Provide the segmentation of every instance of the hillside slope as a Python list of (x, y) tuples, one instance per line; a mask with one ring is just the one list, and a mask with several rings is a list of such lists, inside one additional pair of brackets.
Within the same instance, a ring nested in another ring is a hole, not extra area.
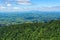
[(60, 20), (54, 20), (56, 21), (52, 21), (47, 23), (25, 23), (16, 25), (12, 25), (3, 27), (0, 27), (0, 40), (60, 40)]

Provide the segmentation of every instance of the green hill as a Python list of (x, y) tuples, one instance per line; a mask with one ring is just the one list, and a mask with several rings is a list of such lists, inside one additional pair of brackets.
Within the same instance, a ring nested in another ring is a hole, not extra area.
[(56, 21), (51, 20), (53, 21), (46, 23), (26, 23), (13, 25), (8, 26), (0, 27), (0, 40), (60, 40), (60, 20), (54, 20)]

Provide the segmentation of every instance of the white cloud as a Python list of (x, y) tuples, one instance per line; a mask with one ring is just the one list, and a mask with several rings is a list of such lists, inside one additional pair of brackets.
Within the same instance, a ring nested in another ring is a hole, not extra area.
[(8, 3), (7, 5), (8, 7), (12, 6), (12, 5)]
[(30, 0), (16, 0), (17, 3), (23, 5), (31, 5), (31, 4)]
[(17, 9), (16, 10), (21, 8), (17, 7), (13, 7), (13, 9)]
[(2, 10), (6, 8), (4, 6), (0, 6), (0, 10)]

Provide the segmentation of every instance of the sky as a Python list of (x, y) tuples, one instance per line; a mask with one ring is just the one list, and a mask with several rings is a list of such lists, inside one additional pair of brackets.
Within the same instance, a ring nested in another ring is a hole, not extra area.
[(11, 12), (12, 11), (28, 11), (32, 10), (43, 11), (48, 11), (46, 10), (53, 11), (60, 11), (60, 0), (0, 0), (0, 11), (7, 11)]

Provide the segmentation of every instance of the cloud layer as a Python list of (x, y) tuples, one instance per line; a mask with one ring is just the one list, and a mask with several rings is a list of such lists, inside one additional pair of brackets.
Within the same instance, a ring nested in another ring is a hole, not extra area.
[(17, 3), (23, 5), (31, 5), (31, 4), (30, 0), (16, 0)]
[(56, 6), (58, 7), (9, 7), (11, 6), (8, 7), (0, 6), (0, 11), (33, 11), (31, 10), (38, 11), (59, 11), (60, 9), (60, 7)]
[[(31, 0), (7, 0), (5, 1), (5, 4), (11, 5), (10, 4), (14, 3), (18, 5), (31, 5), (32, 3), (31, 3)], [(9, 3), (9, 4), (8, 3)]]
[[(37, 6), (33, 6), (31, 5), (32, 3), (31, 3), (31, 0), (5, 0), (5, 4), (4, 4), (6, 6), (0, 5), (0, 11), (24, 11), (27, 10), (28, 11), (28, 10), (37, 10), (37, 11), (41, 11), (42, 10), (42, 11), (53, 11), (53, 10), (60, 10), (60, 6), (56, 6), (56, 7), (41, 7), (39, 6), (38, 8)], [(23, 7), (22, 5), (24, 5)], [(18, 6), (15, 6), (18, 5)], [(15, 5), (15, 4), (17, 4)], [(25, 6), (27, 6), (25, 7)], [(14, 4), (14, 5), (13, 5)], [(30, 6), (29, 5), (30, 5)], [(29, 6), (29, 7), (28, 7)], [(30, 7), (31, 6), (31, 7)]]

